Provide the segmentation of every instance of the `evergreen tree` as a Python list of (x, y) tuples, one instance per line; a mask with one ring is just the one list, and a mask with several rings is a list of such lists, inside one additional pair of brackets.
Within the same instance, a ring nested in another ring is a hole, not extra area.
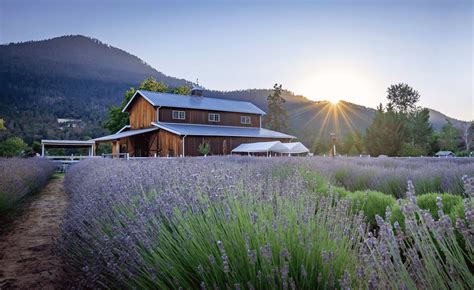
[(286, 111), (283, 106), (286, 102), (282, 96), (282, 85), (275, 84), (273, 88), (273, 93), (267, 97), (268, 105), (268, 111), (265, 117), (265, 124), (267, 128), (278, 131), (281, 131), (287, 128), (288, 116)]
[(406, 127), (400, 115), (391, 110), (384, 111), (379, 109), (376, 114), (372, 123), (366, 130), (365, 139), (365, 146), (369, 154), (373, 156), (386, 155), (391, 156), (395, 156), (399, 155), (406, 137)]
[(460, 131), (448, 120), (446, 120), (447, 122), (442, 128), (439, 141), (441, 150), (446, 150), (455, 152), (457, 149), (458, 142), (458, 138), (460, 135)]

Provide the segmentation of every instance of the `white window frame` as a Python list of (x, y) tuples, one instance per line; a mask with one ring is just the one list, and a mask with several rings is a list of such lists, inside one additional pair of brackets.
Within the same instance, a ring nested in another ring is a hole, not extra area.
[(249, 116), (244, 116), (243, 114), (240, 118), (240, 120), (241, 124), (245, 124), (250, 125), (251, 123), (251, 117)]
[(220, 122), (220, 114), (216, 113), (208, 113), (208, 121), (211, 122)]
[(186, 112), (184, 111), (177, 110), (173, 110), (172, 113), (172, 119), (179, 120), (185, 120), (186, 118)]

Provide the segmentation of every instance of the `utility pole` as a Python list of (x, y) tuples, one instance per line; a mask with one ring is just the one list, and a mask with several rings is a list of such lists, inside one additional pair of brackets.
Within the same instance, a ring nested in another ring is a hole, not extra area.
[(337, 153), (336, 152), (336, 139), (337, 141), (336, 134), (334, 133), (330, 133), (330, 137), (332, 145), (331, 152), (332, 157), (335, 157)]

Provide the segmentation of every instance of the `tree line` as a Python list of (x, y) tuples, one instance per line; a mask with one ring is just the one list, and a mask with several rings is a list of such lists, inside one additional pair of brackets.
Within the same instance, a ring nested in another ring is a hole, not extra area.
[[(311, 151), (317, 154), (330, 154), (333, 143), (335, 142), (338, 154), (349, 155), (365, 155), (378, 156), (382, 155), (393, 156), (433, 156), (439, 151), (451, 151), (460, 156), (470, 156), (474, 135), (474, 122), (462, 129), (457, 128), (447, 119), (440, 132), (435, 132), (430, 121), (430, 110), (418, 106), (420, 98), (419, 92), (405, 83), (399, 83), (390, 86), (387, 90), (387, 103), (385, 107), (381, 104), (377, 107), (376, 114), (370, 125), (366, 129), (364, 134), (357, 129), (331, 140), (328, 136), (323, 136), (314, 140), (311, 145)], [(283, 107), (285, 101), (281, 96), (282, 86), (275, 84), (273, 93), (267, 98), (269, 110), (264, 123), (269, 129), (280, 131), (287, 129), (287, 114)]]

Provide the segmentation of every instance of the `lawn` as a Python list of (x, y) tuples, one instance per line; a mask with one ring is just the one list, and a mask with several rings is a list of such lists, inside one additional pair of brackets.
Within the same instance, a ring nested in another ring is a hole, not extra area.
[(65, 183), (70, 202), (63, 227), (63, 237), (58, 243), (59, 252), (72, 267), (81, 273), (83, 287), (140, 288), (217, 288), (256, 289), (294, 288), (303, 289), (354, 288), (415, 288), (430, 289), (469, 288), (474, 284), (473, 269), (473, 228), (474, 222), (471, 180), (463, 176), (473, 177), (474, 162), (419, 159), (370, 159), (210, 157), (206, 158), (156, 159), (130, 161), (99, 159), (80, 162), (67, 173)]

